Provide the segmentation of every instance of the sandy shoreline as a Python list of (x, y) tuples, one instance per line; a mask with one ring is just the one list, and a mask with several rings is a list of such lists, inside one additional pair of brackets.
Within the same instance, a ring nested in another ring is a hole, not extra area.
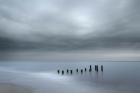
[(32, 89), (24, 86), (14, 84), (10, 83), (0, 83), (0, 93), (33, 93)]

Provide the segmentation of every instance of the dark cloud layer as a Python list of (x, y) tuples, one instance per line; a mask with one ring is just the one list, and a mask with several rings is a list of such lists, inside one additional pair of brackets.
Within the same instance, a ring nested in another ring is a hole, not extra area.
[(56, 51), (85, 50), (108, 49), (140, 49), (140, 30), (139, 32), (140, 26), (140, 6), (139, 8), (140, 1), (138, 0), (98, 0), (60, 0), (60, 2), (57, 0), (24, 0), (26, 1), (20, 0), (1, 0), (0, 3), (0, 51), (6, 51), (29, 50), (37, 50)]

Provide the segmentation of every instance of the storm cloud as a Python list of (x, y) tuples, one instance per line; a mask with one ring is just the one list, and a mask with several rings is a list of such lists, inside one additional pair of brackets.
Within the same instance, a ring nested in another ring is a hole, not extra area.
[(139, 32), (140, 26), (140, 5), (139, 7), (140, 1), (138, 0), (0, 0), (0, 52), (7, 51), (21, 51), (25, 50), (54, 51), (80, 51), (85, 50), (90, 51), (104, 49), (102, 50), (111, 49), (109, 50), (117, 49), (140, 50), (140, 30)]

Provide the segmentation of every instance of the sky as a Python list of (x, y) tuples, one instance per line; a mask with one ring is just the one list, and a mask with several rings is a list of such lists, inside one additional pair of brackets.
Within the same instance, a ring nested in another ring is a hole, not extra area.
[(21, 60), (37, 60), (60, 61), (81, 61), (104, 60), (133, 60), (140, 61), (140, 30), (139, 32), (140, 26), (140, 0), (0, 0), (0, 60), (16, 59)]

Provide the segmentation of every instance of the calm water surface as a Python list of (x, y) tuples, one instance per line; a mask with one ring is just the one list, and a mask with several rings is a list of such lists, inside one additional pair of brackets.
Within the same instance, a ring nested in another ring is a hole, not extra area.
[[(12, 83), (22, 85), (33, 87), (35, 93), (60, 93), (64, 92), (71, 93), (71, 92), (76, 93), (94, 93), (92, 92), (99, 93), (103, 92), (106, 93), (140, 93), (140, 88), (139, 90), (140, 84), (140, 62), (68, 62), (70, 63), (62, 62), (1, 62), (0, 65), (0, 84), (1, 82), (5, 82)], [(87, 68), (87, 71), (83, 71), (83, 73), (79, 72), (76, 72), (77, 67), (79, 70)], [(98, 65), (99, 66), (99, 70), (97, 73), (94, 69), (94, 65)], [(66, 73), (67, 68), (68, 69), (73, 70), (72, 74), (70, 73)], [(89, 72), (89, 65), (92, 65), (92, 72)], [(102, 73), (100, 66), (102, 65), (104, 66), (104, 70)], [(60, 73), (58, 75), (57, 70), (60, 69)], [(64, 70), (64, 74), (61, 73), (62, 70)]]

